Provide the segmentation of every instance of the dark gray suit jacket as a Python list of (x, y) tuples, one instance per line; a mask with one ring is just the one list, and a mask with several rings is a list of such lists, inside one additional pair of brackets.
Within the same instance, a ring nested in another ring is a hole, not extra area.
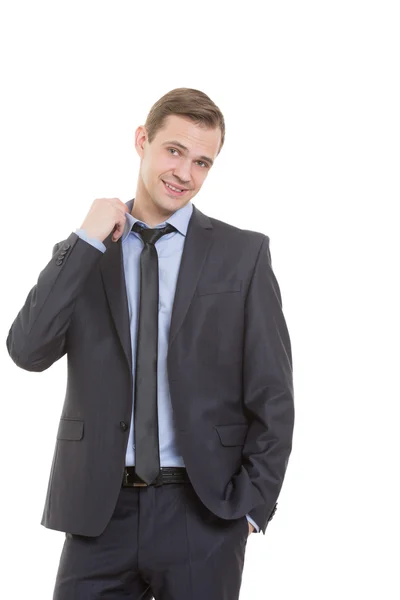
[[(168, 376), (178, 444), (190, 479), (201, 501), (215, 514), (224, 519), (234, 519), (249, 514), (264, 532), (275, 510), (291, 451), (294, 415), (291, 344), (282, 309), (280, 289), (272, 269), (268, 237), (260, 233), (241, 229), (205, 215), (194, 206), (184, 246), (171, 319), (167, 362)], [(11, 327), (7, 339), (8, 352), (18, 366), (29, 371), (43, 371), (67, 354), (67, 386), (56, 441), (47, 494), (41, 523), (48, 528), (88, 536), (97, 536), (103, 532), (112, 515), (121, 486), (132, 411), (132, 363), (129, 319), (120, 240), (115, 244), (109, 235), (104, 242), (108, 250), (103, 254), (72, 232), (66, 240), (55, 245), (52, 258), (43, 270)]]

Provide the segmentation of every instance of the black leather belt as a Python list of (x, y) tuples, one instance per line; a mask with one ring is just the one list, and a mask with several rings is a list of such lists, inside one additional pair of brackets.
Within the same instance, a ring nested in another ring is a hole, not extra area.
[(190, 481), (185, 467), (161, 467), (160, 472), (156, 479), (152, 483), (148, 484), (142, 480), (140, 478), (135, 472), (135, 466), (126, 466), (123, 475), (122, 487), (146, 487), (150, 485), (157, 487), (169, 483), (189, 483)]

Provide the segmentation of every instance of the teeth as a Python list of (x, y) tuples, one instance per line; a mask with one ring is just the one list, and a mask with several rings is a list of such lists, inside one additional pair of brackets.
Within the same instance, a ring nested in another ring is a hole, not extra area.
[(174, 191), (181, 192), (182, 190), (175, 188), (167, 183), (166, 182), (166, 186), (173, 190)]

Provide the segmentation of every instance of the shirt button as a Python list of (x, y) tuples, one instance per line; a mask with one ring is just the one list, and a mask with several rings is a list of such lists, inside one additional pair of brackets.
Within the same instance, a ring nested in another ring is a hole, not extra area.
[(120, 423), (120, 427), (122, 431), (126, 431), (128, 428), (128, 426), (126, 422), (122, 421)]

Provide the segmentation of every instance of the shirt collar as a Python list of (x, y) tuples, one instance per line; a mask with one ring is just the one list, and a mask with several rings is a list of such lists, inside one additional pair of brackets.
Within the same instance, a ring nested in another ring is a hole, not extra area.
[[(174, 212), (167, 220), (159, 224), (154, 228), (162, 228), (168, 223), (174, 226), (182, 235), (186, 236), (188, 226), (193, 210), (193, 206), (190, 200), (186, 205)], [(134, 223), (138, 222), (146, 227), (150, 227), (147, 224), (132, 216), (129, 211), (129, 206), (126, 214), (125, 212), (126, 219), (124, 231), (121, 237), (121, 242), (124, 242), (131, 232)], [(131, 209), (132, 210), (134, 202), (133, 198)]]

